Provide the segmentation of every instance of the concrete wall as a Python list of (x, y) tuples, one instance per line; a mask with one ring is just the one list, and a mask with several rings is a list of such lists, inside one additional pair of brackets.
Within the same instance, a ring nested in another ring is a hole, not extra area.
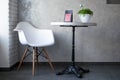
[[(51, 47), (47, 47), (47, 49), (52, 60), (53, 61), (55, 62), (60, 61), (60, 62), (64, 61), (68, 62), (71, 61), (72, 45), (72, 29), (70, 28), (56, 26), (52, 26), (51, 27), (50, 22), (55, 21), (63, 21), (64, 19), (64, 11), (67, 9), (72, 9), (74, 12), (74, 21), (80, 21), (78, 16), (77, 12), (79, 9), (79, 4), (83, 4), (85, 6), (90, 8), (94, 11), (94, 15), (91, 20), (91, 22), (96, 22), (98, 26), (94, 26), (86, 28), (76, 28), (76, 41), (75, 39), (76, 47), (75, 54), (76, 52), (76, 61), (79, 62), (120, 62), (120, 10), (120, 6), (118, 3), (117, 5), (111, 4), (106, 4), (106, 0), (19, 0), (19, 21), (27, 21), (33, 24), (35, 27), (48, 29), (52, 29), (54, 33), (55, 39), (55, 45)], [(22, 54), (24, 48), (22, 46), (20, 49), (21, 52), (20, 53)], [(27, 61), (31, 61), (31, 59), (29, 58), (25, 60)]]

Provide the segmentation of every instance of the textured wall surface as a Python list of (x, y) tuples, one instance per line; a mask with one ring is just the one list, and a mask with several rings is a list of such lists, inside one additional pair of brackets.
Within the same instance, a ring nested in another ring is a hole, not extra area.
[(9, 60), (10, 66), (14, 64), (18, 61), (18, 37), (17, 39), (18, 35), (17, 37), (17, 32), (15, 32), (12, 30), (16, 27), (18, 20), (18, 0), (9, 0)]
[[(75, 47), (76, 47), (75, 51), (76, 55), (76, 61), (81, 62), (120, 62), (120, 9), (120, 5), (106, 4), (106, 0), (19, 0), (19, 21), (28, 21), (34, 25), (35, 27), (48, 29), (52, 29), (54, 33), (55, 39), (55, 45), (51, 47), (48, 47), (47, 49), (51, 58), (52, 58), (52, 61), (71, 61), (72, 45), (72, 29), (70, 28), (56, 26), (52, 26), (51, 27), (50, 22), (55, 21), (63, 21), (64, 19), (64, 11), (67, 9), (72, 9), (74, 12), (74, 21), (80, 21), (78, 16), (77, 12), (79, 9), (79, 4), (83, 4), (85, 6), (90, 8), (94, 11), (94, 15), (91, 20), (91, 22), (96, 22), (97, 24), (97, 26), (93, 26), (86, 28), (76, 28), (76, 35), (75, 33), (76, 38), (75, 43), (76, 43)], [(23, 51), (23, 47), (20, 48), (21, 52), (20, 51), (21, 55)], [(25, 61), (31, 61), (30, 58)]]

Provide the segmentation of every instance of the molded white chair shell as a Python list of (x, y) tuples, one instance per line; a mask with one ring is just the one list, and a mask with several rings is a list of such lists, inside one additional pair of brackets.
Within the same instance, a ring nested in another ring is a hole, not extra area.
[(14, 31), (18, 31), (19, 40), (21, 44), (28, 45), (36, 47), (40, 47), (49, 46), (54, 44), (54, 38), (52, 30), (46, 29), (38, 29), (29, 24), (30, 23), (24, 22), (20, 22), (20, 24), (19, 22), (17, 26), (14, 30)]

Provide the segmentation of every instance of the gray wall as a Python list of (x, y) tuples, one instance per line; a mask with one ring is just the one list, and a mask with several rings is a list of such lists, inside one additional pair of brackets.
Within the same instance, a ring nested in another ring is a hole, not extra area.
[[(80, 21), (78, 15), (77, 16), (77, 12), (79, 9), (79, 4), (83, 4), (85, 6), (90, 8), (94, 11), (94, 15), (92, 19), (91, 18), (91, 22), (96, 22), (98, 26), (94, 26), (86, 28), (76, 28), (76, 41), (75, 39), (76, 45), (76, 51), (75, 49), (76, 55), (76, 61), (79, 62), (120, 62), (120, 10), (120, 6), (118, 3), (117, 5), (111, 4), (106, 4), (106, 0), (19, 0), (19, 21), (28, 21), (31, 23), (36, 27), (40, 28), (41, 29), (43, 28), (48, 29), (52, 29), (54, 33), (55, 39), (55, 45), (51, 47), (47, 47), (46, 49), (47, 49), (52, 60), (53, 61), (55, 62), (60, 61), (60, 62), (65, 61), (71, 61), (72, 43), (72, 29), (70, 28), (56, 26), (52, 26), (51, 27), (50, 22), (55, 21), (63, 21), (64, 17), (64, 10), (68, 9), (72, 9), (74, 12), (74, 21)], [(21, 46), (20, 50), (21, 52), (20, 53), (22, 54), (24, 48)], [(31, 61), (31, 59), (29, 58), (25, 61)]]

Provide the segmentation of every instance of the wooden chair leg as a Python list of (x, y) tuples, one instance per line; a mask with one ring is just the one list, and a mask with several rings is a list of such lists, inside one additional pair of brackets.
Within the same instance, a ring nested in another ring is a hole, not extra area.
[(42, 49), (44, 53), (44, 54), (48, 60), (49, 63), (52, 70), (53, 71), (55, 71), (50, 59), (48, 55), (46, 50), (44, 48)]
[(34, 47), (33, 50), (33, 57), (32, 70), (32, 74), (34, 77), (35, 73), (35, 55), (36, 51)]
[(25, 59), (28, 49), (29, 48), (26, 48), (21, 59), (19, 64), (17, 70), (19, 70), (22, 64), (24, 59)]

